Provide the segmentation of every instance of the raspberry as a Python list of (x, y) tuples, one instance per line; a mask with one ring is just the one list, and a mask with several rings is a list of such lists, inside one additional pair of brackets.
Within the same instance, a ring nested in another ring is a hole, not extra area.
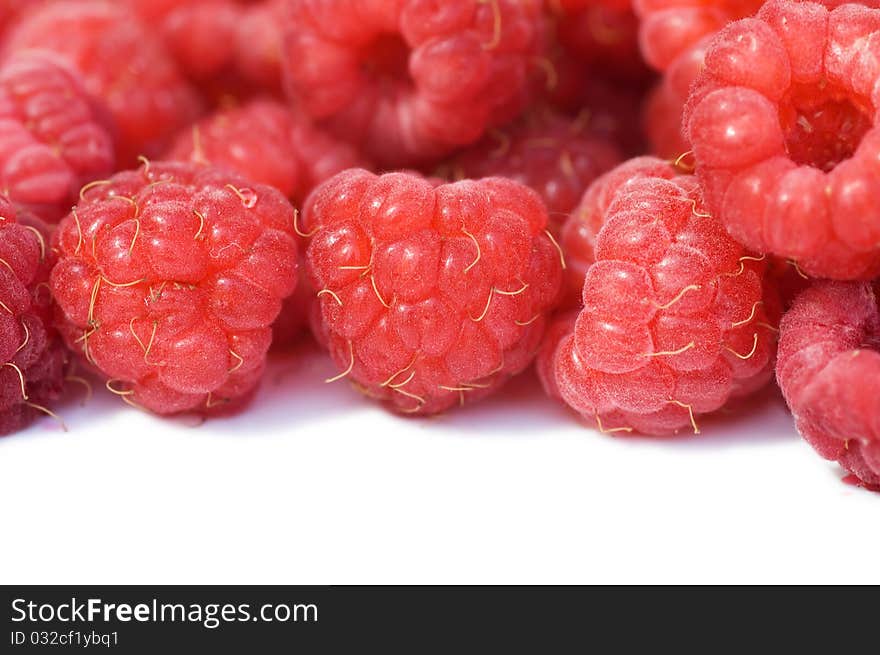
[(291, 139), (293, 121), (289, 111), (283, 104), (270, 100), (257, 100), (241, 106), (218, 111), (183, 131), (172, 145), (167, 157), (174, 160), (190, 160), (201, 163), (208, 163), (239, 173), (254, 182), (273, 186), (290, 198), (297, 189), (301, 176), (299, 163), (293, 152), (294, 146)]
[(349, 144), (341, 142), (311, 125), (306, 119), (293, 115), (284, 104), (270, 99), (256, 99), (241, 106), (220, 110), (185, 130), (179, 135), (168, 154), (170, 159), (210, 163), (236, 172), (255, 182), (274, 186), (287, 196), (301, 201), (319, 183), (337, 173), (348, 168), (366, 164)]
[(556, 314), (550, 322), (543, 338), (541, 346), (535, 359), (535, 368), (542, 386), (547, 396), (555, 400), (563, 400), (556, 383), (555, 372), (555, 362), (556, 352), (561, 342), (574, 331), (579, 310), (568, 310)]
[(550, 230), (557, 233), (570, 212), (574, 209), (583, 191), (596, 178), (619, 163), (622, 157), (618, 149), (606, 139), (594, 137), (585, 121), (568, 119), (548, 112), (539, 112), (528, 116), (526, 120), (502, 131), (492, 131), (487, 138), (457, 156), (451, 164), (456, 179), (497, 176), (510, 178), (535, 190), (546, 204), (550, 218)]
[(753, 391), (770, 379), (774, 329), (767, 322), (763, 305), (763, 262), (749, 255), (725, 233), (722, 224), (705, 213), (697, 183), (692, 177), (662, 178), (641, 177), (620, 188), (606, 214), (606, 221), (596, 241), (596, 262), (588, 269), (583, 289), (583, 306), (572, 333), (559, 343), (555, 357), (555, 379), (558, 391), (567, 404), (608, 432), (638, 432), (655, 435), (672, 434), (688, 426), (698, 433), (697, 417), (720, 409), (731, 399)]
[(489, 127), (502, 124), (517, 115), (526, 103), (530, 77), (542, 35), (541, 4), (538, 0), (451, 0), (443, 3), (412, 0), (369, 5), (369, 9), (354, 7), (347, 0), (311, 1), (291, 2), (282, 57), (286, 84), (291, 100), (383, 166), (408, 166), (442, 157), (454, 148), (476, 142)]
[(819, 282), (802, 293), (782, 320), (777, 371), (777, 379), (803, 437), (823, 458), (835, 461), (869, 487), (880, 488), (880, 425), (877, 402), (880, 392), (880, 316), (875, 292), (867, 283)]
[(145, 24), (160, 35), (167, 48), (187, 77), (199, 80), (218, 74), (233, 63), (236, 53), (236, 42), (238, 22), (241, 18), (242, 11), (234, 0), (126, 0)]
[(0, 69), (0, 185), (14, 203), (26, 207), (48, 221), (56, 221), (68, 211), (74, 197), (84, 183), (111, 173), (114, 163), (113, 142), (98, 110), (75, 76), (55, 61), (39, 52), (12, 57)]
[(265, 354), (271, 342), (271, 326), (285, 297), (293, 291), (296, 281), (297, 245), (293, 231), (293, 209), (277, 190), (263, 185), (250, 185), (242, 177), (206, 166), (184, 163), (151, 163), (135, 171), (120, 172), (105, 183), (88, 188), (73, 212), (62, 221), (55, 236), (60, 259), (52, 274), (52, 289), (64, 316), (59, 326), (68, 344), (109, 379), (108, 387), (127, 401), (161, 414), (195, 410), (207, 411), (244, 397), (256, 386), (265, 365)]
[(235, 57), (237, 70), (243, 78), (263, 89), (274, 92), (280, 92), (282, 88), (281, 79), (282, 26), (285, 20), (287, 0), (265, 0), (245, 8), (236, 32)]
[(641, 19), (639, 35), (642, 53), (648, 63), (658, 70), (664, 71), (680, 56), (706, 36), (714, 34), (730, 22), (754, 15), (760, 8), (765, 0), (634, 0), (635, 11)]
[(764, 5), (757, 17), (732, 24), (716, 36), (707, 53), (704, 71), (697, 80), (686, 109), (685, 122), (710, 210), (721, 218), (732, 235), (751, 249), (792, 259), (809, 275), (839, 279), (870, 279), (880, 272), (880, 206), (876, 201), (880, 189), (878, 161), (880, 131), (874, 126), (875, 107), (880, 102), (875, 44), (880, 42), (880, 11), (852, 4), (830, 11), (817, 4), (773, 0)]
[(46, 284), (52, 262), (52, 253), (46, 247), (45, 239), (38, 227), (27, 224), (24, 216), (17, 217), (13, 205), (0, 195), (0, 436), (24, 428), (39, 413), (51, 414), (50, 406), (60, 396), (67, 366), (67, 355), (62, 343), (51, 326), (51, 298)]
[(647, 70), (639, 50), (638, 36), (639, 22), (634, 13), (631, 0), (581, 0), (577, 2), (558, 2), (550, 0), (549, 5), (556, 18), (558, 39), (567, 51), (586, 63), (591, 69), (619, 82), (623, 80), (640, 80), (646, 76)]
[(308, 270), (321, 302), (322, 324), (317, 337), (326, 341), (341, 372), (335, 379), (348, 377), (365, 392), (403, 413), (433, 413), (484, 397), (529, 365), (538, 348), (547, 316), (559, 293), (562, 265), (559, 251), (546, 230), (547, 214), (539, 198), (532, 190), (502, 177), (433, 186), (420, 176), (400, 172), (379, 176), (356, 168), (329, 179), (310, 196), (304, 210), (304, 224), (313, 235), (307, 251)]
[(597, 179), (586, 190), (578, 205), (566, 221), (561, 231), (560, 243), (566, 258), (566, 263), (563, 307), (580, 307), (584, 279), (588, 268), (594, 261), (594, 248), (597, 236), (605, 221), (607, 211), (618, 192), (634, 181), (649, 177), (672, 179), (678, 174), (674, 166), (668, 162), (652, 157), (639, 157), (625, 162)]
[(198, 100), (193, 90), (186, 82), (156, 36), (152, 34), (122, 6), (101, 0), (59, 0), (42, 6), (26, 15), (7, 35), (4, 50), (7, 54), (24, 49), (45, 49), (56, 53), (64, 58), (81, 73), (87, 90), (105, 102), (113, 117), (118, 131), (117, 152), (118, 163), (125, 165), (135, 162), (138, 155), (155, 156), (167, 146), (167, 141), (179, 127), (191, 121), (198, 112)]

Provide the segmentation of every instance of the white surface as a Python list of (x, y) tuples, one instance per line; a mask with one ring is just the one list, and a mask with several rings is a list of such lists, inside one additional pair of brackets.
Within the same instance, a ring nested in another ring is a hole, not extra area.
[(780, 400), (768, 397), (749, 418), (731, 418), (704, 424), (704, 436), (659, 441), (601, 436), (544, 398), (532, 376), (514, 382), (494, 399), (432, 420), (394, 418), (341, 383), (326, 385), (321, 381), (333, 372), (329, 361), (309, 346), (275, 362), (253, 406), (242, 415), (197, 426), (192, 419), (167, 421), (141, 414), (102, 391), (83, 409), (74, 404), (60, 409), (71, 429), (65, 434), (48, 418), (22, 434), (0, 440), (0, 583), (359, 583), (880, 582), (880, 569), (873, 565), (880, 540), (880, 496), (844, 484), (837, 466), (820, 460), (797, 436)]

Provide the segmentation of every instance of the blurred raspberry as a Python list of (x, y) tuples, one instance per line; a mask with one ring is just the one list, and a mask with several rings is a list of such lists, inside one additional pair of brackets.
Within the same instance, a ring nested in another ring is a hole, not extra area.
[(51, 407), (61, 394), (67, 365), (67, 353), (51, 324), (52, 302), (47, 284), (53, 256), (40, 226), (22, 215), (18, 221), (15, 207), (5, 198), (0, 195), (0, 436), (25, 428), (38, 414), (50, 414)]
[(548, 210), (550, 230), (557, 234), (569, 214), (577, 204), (584, 190), (600, 175), (619, 163), (623, 157), (617, 147), (607, 139), (594, 136), (590, 130), (589, 116), (574, 120), (549, 112), (536, 112), (510, 127), (492, 131), (483, 141), (459, 154), (448, 164), (455, 179), (491, 177), (496, 176), (509, 178), (533, 189), (540, 195)]
[(86, 183), (112, 173), (114, 162), (113, 143), (107, 127), (107, 119), (83, 88), (77, 76), (46, 54), (34, 52), (13, 56), (0, 67), (0, 185), (13, 202), (28, 209), (47, 221), (57, 221), (68, 211), (79, 189)]
[(320, 298), (323, 324), (316, 332), (319, 340), (325, 340), (341, 373), (336, 378), (348, 377), (365, 392), (403, 413), (433, 414), (484, 397), (530, 364), (543, 335), (546, 318), (558, 296), (562, 267), (559, 251), (546, 230), (547, 215), (538, 196), (529, 189), (502, 177), (434, 186), (419, 176), (399, 172), (378, 176), (363, 170), (349, 170), (329, 179), (310, 196), (304, 211), (304, 228), (313, 234), (307, 252), (309, 274)]
[(117, 131), (117, 160), (122, 165), (133, 164), (139, 155), (154, 156), (163, 150), (172, 134), (195, 117), (199, 108), (198, 97), (182, 76), (174, 61), (168, 56), (158, 35), (152, 33), (121, 4), (102, 0), (61, 0), (46, 4), (27, 14), (9, 33), (3, 46), (6, 56), (23, 49), (45, 49), (60, 55), (82, 75), (87, 90), (106, 104), (112, 114)]
[(540, 0), (453, 0), (441, 3), (412, 0), (363, 6), (340, 0), (321, 1), (290, 2), (282, 59), (289, 99), (383, 166), (400, 167), (427, 162), (448, 154), (453, 148), (477, 141), (488, 128), (508, 122), (525, 107), (543, 30)]
[(152, 32), (160, 35), (168, 51), (173, 56), (181, 70), (189, 77), (196, 80), (202, 80), (218, 74), (233, 64), (236, 54), (236, 44), (238, 25), (244, 10), (233, 0), (125, 0)]
[(109, 379), (107, 387), (129, 402), (161, 414), (195, 410), (208, 413), (246, 398), (260, 380), (271, 339), (271, 326), (285, 297), (291, 294), (296, 284), (297, 249), (292, 206), (272, 187), (251, 184), (235, 174), (189, 163), (152, 163), (137, 170), (118, 173), (108, 182), (88, 189), (72, 213), (61, 222), (55, 237), (60, 259), (52, 274), (52, 289), (64, 315), (59, 327), (69, 345)]
[(286, 196), (301, 202), (316, 185), (344, 169), (368, 165), (349, 144), (342, 142), (310, 124), (308, 120), (291, 112), (284, 103), (261, 97), (241, 105), (219, 110), (185, 130), (178, 136), (168, 154), (170, 159), (209, 163), (239, 173), (254, 182), (274, 186)]

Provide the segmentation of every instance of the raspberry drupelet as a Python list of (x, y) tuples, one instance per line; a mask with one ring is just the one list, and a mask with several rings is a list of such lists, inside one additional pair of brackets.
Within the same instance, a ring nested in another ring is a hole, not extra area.
[(772, 0), (764, 5), (756, 18), (733, 23), (716, 36), (707, 53), (705, 66), (690, 95), (684, 122), (694, 153), (699, 177), (705, 189), (707, 206), (723, 221), (732, 235), (751, 249), (795, 260), (806, 274), (837, 279), (870, 279), (880, 273), (880, 168), (878, 162), (880, 135), (876, 123), (880, 101), (880, 57), (875, 56), (880, 42), (880, 11), (849, 3), (831, 11), (818, 3)]
[(588, 268), (595, 260), (594, 249), (597, 235), (604, 224), (608, 209), (618, 192), (634, 181), (647, 177), (671, 179), (681, 173), (673, 163), (652, 157), (638, 157), (627, 161), (601, 176), (586, 189), (579, 203), (562, 227), (560, 243), (566, 258), (565, 282), (562, 306), (567, 307), (580, 307), (584, 280)]
[(11, 202), (0, 195), (0, 436), (26, 427), (39, 413), (52, 415), (50, 407), (61, 394), (68, 365), (67, 351), (52, 325), (52, 300), (47, 282), (53, 259), (40, 225), (17, 213)]
[(449, 165), (455, 179), (477, 178), (494, 176), (507, 177), (533, 189), (540, 195), (548, 210), (550, 230), (556, 235), (569, 214), (577, 204), (583, 191), (600, 175), (620, 163), (622, 155), (617, 147), (609, 140), (593, 136), (590, 131), (587, 116), (572, 120), (552, 112), (536, 111), (515, 125), (502, 130), (493, 130), (484, 140), (455, 157)]
[(798, 296), (791, 309), (782, 319), (777, 370), (777, 379), (803, 437), (823, 458), (837, 462), (867, 487), (880, 490), (880, 412), (877, 400), (880, 394), (880, 316), (876, 292), (869, 284), (853, 282), (818, 282)]
[(233, 173), (192, 163), (146, 163), (138, 170), (121, 172), (84, 190), (81, 201), (61, 223), (55, 237), (60, 259), (52, 274), (52, 289), (63, 314), (58, 325), (68, 345), (108, 378), (107, 387), (128, 402), (160, 414), (190, 411), (210, 412), (244, 399), (260, 380), (271, 339), (271, 325), (280, 310), (282, 300), (293, 292), (297, 279), (297, 246), (291, 205), (275, 188), (249, 183)]
[(199, 98), (183, 77), (176, 64), (165, 51), (159, 36), (152, 33), (123, 4), (100, 0), (60, 0), (40, 6), (22, 17), (5, 38), (3, 49), (7, 56), (19, 50), (32, 49), (48, 50), (62, 57), (82, 75), (86, 89), (106, 104), (115, 122), (117, 142), (117, 163), (124, 166), (134, 165), (139, 155), (154, 156), (162, 152), (171, 136), (182, 126), (192, 121), (199, 111)]
[(11, 201), (26, 208), (46, 221), (55, 222), (68, 212), (77, 192), (85, 183), (108, 175), (114, 167), (113, 143), (105, 115), (83, 88), (77, 75), (46, 54), (34, 52), (13, 56), (0, 67), (0, 185)]
[(754, 391), (769, 380), (776, 335), (764, 312), (763, 259), (751, 256), (725, 232), (723, 225), (706, 213), (695, 178), (690, 176), (668, 179), (648, 177), (636, 178), (620, 188), (609, 208), (595, 246), (596, 262), (588, 269), (583, 288), (583, 305), (572, 334), (562, 339), (555, 351), (555, 386), (564, 401), (603, 431), (667, 435), (686, 429), (698, 432), (698, 416), (716, 411), (733, 398)]
[(454, 148), (476, 142), (489, 127), (503, 124), (518, 114), (526, 104), (543, 34), (542, 6), (540, 0), (451, 0), (443, 3), (420, 0), (397, 0), (392, 3), (302, 0), (290, 2), (282, 58), (286, 87), (291, 101), (385, 167), (404, 167), (429, 162), (450, 153)]
[(322, 323), (317, 338), (327, 344), (340, 372), (334, 379), (348, 378), (366, 394), (386, 402), (396, 412), (415, 414), (434, 413), (485, 397), (530, 364), (540, 344), (546, 320), (559, 294), (562, 268), (561, 253), (548, 232), (546, 211), (535, 192), (510, 180), (497, 177), (435, 186), (416, 174), (394, 173), (379, 176), (356, 168), (329, 179), (309, 197), (302, 220), (311, 237), (307, 252), (308, 272), (321, 300)]

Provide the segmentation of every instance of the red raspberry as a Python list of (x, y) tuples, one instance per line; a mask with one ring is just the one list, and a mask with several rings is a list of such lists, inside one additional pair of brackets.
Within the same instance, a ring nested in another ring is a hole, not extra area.
[(201, 80), (218, 74), (233, 63), (236, 53), (236, 40), (238, 23), (242, 16), (242, 10), (234, 0), (125, 0), (150, 29), (160, 35), (168, 50), (173, 56), (182, 70), (191, 78)]
[(182, 77), (175, 63), (169, 58), (157, 36), (151, 33), (122, 6), (101, 0), (62, 0), (47, 4), (26, 15), (8, 34), (4, 47), (6, 54), (25, 49), (47, 49), (60, 55), (82, 74), (87, 90), (105, 102), (113, 116), (118, 130), (117, 155), (118, 162), (124, 164), (134, 163), (138, 155), (154, 156), (164, 149), (167, 140), (178, 128), (192, 120), (198, 111), (198, 100), (193, 90)]
[(542, 386), (547, 396), (555, 400), (561, 401), (562, 397), (556, 384), (555, 371), (555, 362), (556, 352), (559, 346), (566, 337), (573, 333), (579, 311), (574, 309), (558, 313), (550, 322), (543, 338), (541, 346), (535, 359), (535, 368)]
[(623, 157), (617, 147), (607, 140), (593, 136), (586, 121), (569, 119), (549, 112), (539, 112), (530, 115), (523, 121), (504, 130), (492, 131), (487, 138), (460, 154), (451, 163), (453, 174), (458, 179), (496, 176), (510, 178), (535, 190), (544, 201), (549, 213), (551, 231), (558, 233), (562, 224), (577, 204), (583, 191), (596, 178), (619, 163)]
[(676, 168), (668, 162), (651, 157), (641, 157), (629, 160), (600, 177), (587, 188), (578, 205), (566, 221), (561, 232), (560, 243), (566, 258), (566, 263), (563, 307), (580, 307), (584, 279), (588, 268), (594, 261), (594, 249), (596, 238), (605, 222), (607, 211), (618, 193), (630, 183), (648, 177), (671, 179), (678, 175)]
[(366, 164), (349, 144), (339, 141), (311, 125), (307, 119), (295, 116), (283, 103), (268, 99), (257, 99), (240, 106), (220, 110), (180, 133), (167, 156), (172, 159), (208, 163), (234, 171), (255, 182), (274, 186), (288, 197), (302, 200), (319, 183), (343, 170)]
[(732, 235), (752, 249), (794, 259), (807, 274), (838, 279), (869, 279), (880, 273), (880, 181), (878, 163), (880, 132), (875, 126), (875, 107), (880, 103), (880, 58), (874, 57), (875, 43), (880, 43), (880, 11), (851, 4), (829, 11), (817, 4), (773, 0), (762, 7), (758, 17), (731, 24), (714, 39), (707, 54), (705, 67), (691, 94), (684, 119), (710, 209), (720, 217)]
[(559, 2), (555, 0), (548, 0), (547, 4), (556, 18), (558, 39), (567, 52), (588, 64), (591, 69), (619, 82), (622, 78), (630, 81), (644, 79), (648, 72), (640, 53), (638, 38), (639, 22), (634, 13), (631, 0), (580, 0), (576, 2)]
[(654, 435), (671, 434), (690, 426), (697, 433), (697, 417), (723, 407), (731, 398), (751, 392), (770, 379), (775, 329), (768, 325), (763, 305), (763, 263), (748, 255), (704, 209), (696, 180), (690, 176), (669, 179), (642, 177), (621, 187), (608, 211), (596, 244), (596, 261), (588, 270), (583, 289), (583, 307), (572, 333), (557, 346), (555, 362), (556, 385), (564, 401), (605, 431), (635, 431)]
[(235, 53), (237, 70), (243, 78), (265, 90), (280, 93), (282, 88), (281, 79), (282, 28), (285, 20), (287, 0), (265, 0), (245, 8), (236, 31)]
[(68, 211), (76, 194), (85, 183), (111, 173), (114, 163), (113, 142), (106, 126), (92, 100), (83, 89), (78, 78), (51, 58), (38, 52), (12, 57), (0, 69), (0, 185), (12, 201), (29, 209), (48, 221), (56, 221)]
[(451, 0), (442, 3), (417, 0), (352, 5), (348, 0), (303, 0), (291, 2), (282, 60), (290, 99), (384, 166), (406, 166), (443, 156), (456, 147), (476, 142), (488, 128), (511, 120), (524, 106), (542, 31), (540, 0)]
[(503, 177), (434, 186), (419, 176), (400, 172), (378, 176), (361, 169), (343, 172), (323, 184), (309, 197), (304, 212), (305, 228), (314, 233), (307, 251), (309, 274), (321, 300), (323, 337), (342, 372), (336, 378), (349, 377), (367, 394), (387, 402), (393, 409), (405, 413), (431, 414), (484, 397), (530, 364), (544, 331), (545, 320), (558, 295), (562, 269), (560, 253), (546, 230), (547, 214), (538, 196), (531, 190)]
[(642, 53), (650, 65), (661, 71), (665, 70), (680, 56), (706, 36), (714, 34), (732, 21), (754, 15), (763, 4), (763, 0), (634, 0), (635, 10), (641, 19), (640, 38)]
[(271, 338), (271, 325), (296, 282), (297, 245), (293, 231), (293, 209), (280, 193), (271, 187), (248, 184), (242, 177), (205, 166), (183, 163), (151, 163), (136, 171), (127, 171), (87, 190), (73, 212), (61, 222), (56, 237), (60, 258), (52, 274), (52, 289), (64, 316), (60, 326), (66, 342), (108, 378), (108, 387), (130, 402), (162, 414), (200, 409), (206, 411), (225, 402), (241, 399), (255, 387), (261, 375)]
[(8, 200), (0, 195), (0, 436), (24, 428), (39, 413), (51, 414), (49, 407), (61, 394), (67, 363), (66, 350), (51, 325), (51, 298), (47, 284), (53, 255), (46, 247), (44, 236), (37, 227), (16, 220), (16, 210)]
[(880, 425), (877, 400), (880, 395), (880, 317), (876, 295), (869, 285), (860, 283), (818, 282), (799, 296), (782, 320), (777, 370), (777, 379), (804, 438), (825, 459), (836, 461), (865, 485), (880, 488)]

